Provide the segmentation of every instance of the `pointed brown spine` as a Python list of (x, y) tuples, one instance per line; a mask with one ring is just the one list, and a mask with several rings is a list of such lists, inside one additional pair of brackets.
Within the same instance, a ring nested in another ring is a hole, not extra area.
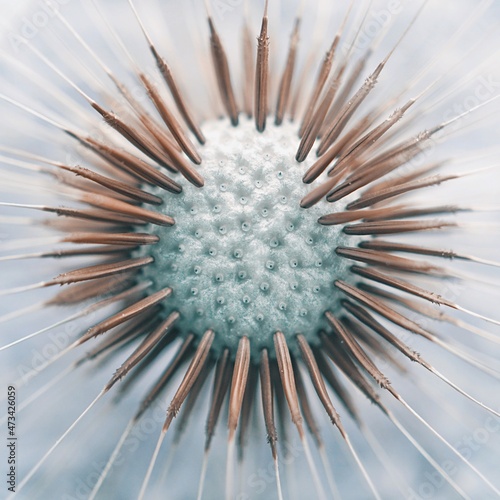
[(266, 9), (262, 20), (261, 31), (258, 39), (255, 79), (255, 91), (254, 104), (255, 108), (254, 112), (255, 116), (256, 128), (259, 132), (265, 131), (268, 106), (268, 90), (269, 68), (269, 44), (268, 27), (267, 4), (266, 2)]
[(211, 17), (208, 17), (208, 21), (210, 32), (211, 48), (214, 67), (220, 94), (225, 108), (231, 120), (232, 126), (237, 126), (239, 122), (238, 115), (238, 110), (234, 93), (231, 80), (229, 66), (225, 50), (216, 29)]
[(299, 34), (301, 19), (297, 17), (291, 37), (287, 60), (286, 64), (280, 83), (275, 116), (275, 125), (281, 125), (288, 105), (291, 91), (291, 86), (295, 68), (298, 42), (299, 42)]

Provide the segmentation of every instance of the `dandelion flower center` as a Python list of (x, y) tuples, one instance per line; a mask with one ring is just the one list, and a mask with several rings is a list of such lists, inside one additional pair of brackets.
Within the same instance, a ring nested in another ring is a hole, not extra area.
[(180, 195), (166, 196), (161, 211), (175, 218), (176, 226), (165, 228), (157, 225), (154, 230), (162, 242), (145, 250), (155, 258), (155, 265), (145, 270), (146, 277), (153, 280), (158, 290), (170, 285), (174, 290), (165, 312), (179, 311), (181, 315), (178, 325), (182, 331), (191, 331), (201, 336), (209, 327), (218, 333), (216, 351), (228, 346), (236, 351), (239, 339), (245, 335), (249, 337), (256, 352), (272, 346), (272, 334), (279, 329), (291, 336), (301, 332), (315, 345), (317, 329), (328, 327), (323, 312), (336, 309), (338, 290), (334, 285), (335, 279), (345, 279), (347, 263), (335, 254), (335, 248), (348, 239), (338, 226), (328, 227), (318, 224), (317, 220), (326, 210), (321, 203), (307, 210), (300, 208), (300, 201), (308, 191), (302, 180), (305, 165), (297, 163), (294, 157), (297, 146), (297, 129), (291, 124), (269, 128), (263, 133), (256, 132), (253, 121), (244, 121), (237, 127), (233, 127), (226, 121), (213, 121), (206, 124), (207, 143), (202, 150), (203, 161), (200, 171), (206, 183), (202, 189), (187, 185)]

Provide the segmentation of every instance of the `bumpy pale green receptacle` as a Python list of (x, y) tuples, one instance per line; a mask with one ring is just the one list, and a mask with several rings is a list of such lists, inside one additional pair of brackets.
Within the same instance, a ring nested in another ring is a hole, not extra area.
[(298, 142), (296, 127), (288, 123), (278, 127), (270, 126), (260, 135), (252, 122), (244, 120), (237, 128), (223, 121), (205, 123), (207, 142), (202, 149), (203, 164), (198, 168), (205, 180), (205, 186), (200, 189), (183, 182), (184, 192), (179, 195), (164, 193), (165, 204), (160, 207), (161, 211), (174, 217), (176, 224), (172, 228), (156, 227), (150, 229), (161, 237), (161, 243), (143, 250), (155, 258), (155, 263), (144, 271), (145, 277), (154, 281), (154, 288), (173, 287), (173, 294), (165, 303), (166, 314), (176, 309), (182, 315), (177, 325), (182, 332), (201, 335), (209, 328), (216, 332), (214, 348), (217, 352), (227, 345), (235, 353), (239, 338), (244, 335), (249, 336), (254, 354), (264, 347), (273, 347), (272, 334), (279, 329), (289, 338), (301, 332), (313, 344), (317, 343), (317, 330), (328, 327), (324, 317), (325, 310), (339, 311), (339, 294), (333, 283), (335, 279), (347, 279), (349, 263), (335, 255), (335, 248), (339, 245), (356, 243), (341, 231), (341, 226), (324, 227), (317, 223), (319, 216), (336, 211), (335, 205), (324, 201), (307, 210), (300, 208), (299, 201), (312, 188), (303, 184), (301, 177), (314, 160), (314, 156), (300, 165), (294, 158)]

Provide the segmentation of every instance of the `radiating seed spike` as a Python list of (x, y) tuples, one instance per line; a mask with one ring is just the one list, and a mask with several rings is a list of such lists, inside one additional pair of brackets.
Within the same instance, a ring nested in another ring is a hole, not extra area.
[(366, 347), (373, 353), (377, 355), (379, 359), (386, 359), (387, 364), (391, 364), (394, 368), (398, 370), (400, 374), (407, 374), (408, 371), (406, 367), (393, 353), (393, 352), (387, 349), (387, 345), (381, 341), (378, 337), (373, 335), (366, 327), (351, 318), (343, 315), (340, 320), (346, 331), (351, 332), (360, 345)]
[(345, 27), (354, 5), (354, 0), (352, 0), (340, 27), (334, 38), (330, 47), (323, 60), (319, 69), (315, 84), (314, 89), (307, 107), (299, 132), (299, 137), (303, 136), (305, 129), (309, 126), (312, 116), (325, 85), (331, 72), (335, 55)]
[(158, 67), (169, 89), (179, 111), (181, 115), (191, 131), (196, 137), (200, 144), (205, 144), (205, 138), (199, 126), (197, 125), (188, 108), (186, 102), (179, 89), (179, 88), (174, 79), (170, 68), (165, 59), (161, 57), (153, 46), (150, 47)]
[[(18, 204), (10, 204), (0, 203), (4, 206), (14, 206), (18, 208), (23, 208), (47, 212), (56, 214), (60, 216), (82, 219), (94, 222), (101, 222), (131, 225), (144, 225), (145, 222), (126, 215), (116, 213), (106, 210), (86, 210), (77, 208), (59, 207), (40, 205)], [(42, 221), (43, 224), (51, 225), (45, 221)], [(110, 203), (118, 200), (110, 199)]]
[(427, 164), (420, 168), (412, 169), (407, 173), (401, 173), (398, 177), (384, 180), (376, 184), (370, 186), (362, 193), (365, 195), (372, 194), (377, 191), (386, 189), (417, 180), (427, 174), (430, 174), (445, 166), (449, 162), (443, 161), (438, 161)]
[(343, 232), (350, 235), (385, 235), (434, 230), (438, 229), (458, 227), (455, 222), (442, 221), (438, 220), (428, 221), (419, 221), (389, 220), (391, 221), (372, 222), (368, 222), (352, 225), (348, 225), (343, 228)]
[(292, 362), (294, 365), (294, 371), (296, 376), (297, 390), (301, 407), (308, 429), (313, 436), (324, 467), (331, 493), (335, 499), (338, 495), (338, 490), (332, 475), (330, 462), (328, 458), (323, 440), (321, 436), (319, 427), (314, 416), (314, 412), (310, 405), (306, 387), (305, 386), (300, 370), (296, 362), (292, 358)]
[[(419, 255), (424, 255), (443, 258), (452, 260), (457, 259), (495, 267), (500, 267), (500, 263), (495, 261), (481, 258), (476, 256), (459, 253), (451, 250), (427, 248), (413, 245), (390, 242), (386, 242), (379, 240), (374, 240), (369, 242), (367, 241), (359, 243), (361, 248), (407, 253), (411, 253)], [(455, 206), (445, 206), (441, 207), (434, 207), (428, 210), (433, 214), (438, 213), (472, 212), (474, 209), (462, 208)], [(416, 213), (421, 216), (425, 209)]]
[(248, 434), (250, 421), (254, 405), (255, 395), (258, 379), (258, 371), (256, 365), (251, 364), (249, 368), (247, 385), (242, 405), (238, 437), (238, 461), (243, 463), (244, 455), (244, 451), (247, 444)]
[(144, 203), (159, 205), (163, 203), (162, 198), (146, 192), (127, 183), (110, 178), (97, 173), (89, 169), (78, 166), (73, 167), (62, 165), (59, 167), (75, 174), (96, 183), (125, 196)]
[(165, 123), (175, 139), (184, 152), (194, 163), (199, 164), (201, 163), (201, 158), (195, 147), (182, 129), (180, 124), (171, 112), (154, 85), (146, 75), (140, 74), (140, 78), (151, 100)]
[[(137, 219), (127, 215), (121, 214), (104, 209), (81, 209), (65, 207), (44, 207), (44, 211), (54, 213), (62, 217), (67, 217), (73, 219), (82, 219), (82, 220), (94, 223), (113, 223), (114, 227), (121, 225), (126, 227), (137, 226), (143, 226), (148, 223), (143, 220)], [(67, 226), (71, 227), (73, 226), (68, 223)]]
[(86, 244), (97, 244), (133, 246), (142, 245), (151, 245), (156, 243), (160, 240), (158, 236), (145, 233), (86, 233), (81, 232), (77, 233), (72, 233), (62, 239), (63, 242)]
[[(175, 190), (172, 192), (180, 192), (181, 189), (179, 185), (144, 162), (139, 161), (131, 155), (113, 148), (108, 147), (90, 138), (80, 139), (84, 145), (88, 146), (104, 158), (113, 161), (118, 165), (132, 172), (137, 172), (138, 175), (144, 177), (148, 180), (163, 187), (168, 190)], [(198, 187), (203, 186), (204, 182), (200, 174), (193, 168), (189, 164), (181, 154), (174, 148), (169, 149), (169, 163), (159, 163), (175, 172), (180, 171), (183, 176), (190, 182)]]
[(118, 313), (90, 328), (85, 335), (80, 338), (78, 342), (80, 345), (95, 337), (100, 335), (125, 322), (153, 307), (170, 296), (172, 292), (172, 288), (166, 288), (147, 297), (122, 310)]
[(97, 279), (90, 282), (84, 282), (71, 285), (57, 293), (46, 302), (46, 305), (68, 305), (77, 304), (86, 300), (113, 293), (122, 291), (130, 287), (134, 281), (134, 277), (130, 275), (124, 274), (115, 276), (111, 279), (107, 278)]
[[(330, 183), (329, 185), (332, 192), (327, 196), (327, 200), (331, 202), (339, 201), (350, 194), (396, 170), (423, 151), (425, 143), (428, 139), (428, 135), (424, 133), (417, 138), (405, 141), (372, 159), (368, 160), (341, 184), (337, 186), (337, 182)], [(329, 175), (337, 176), (336, 168), (329, 171)]]
[[(326, 116), (322, 125), (318, 136), (321, 139), (327, 131), (329, 126), (338, 118), (343, 107), (348, 100), (350, 95), (354, 92), (356, 84), (364, 71), (372, 53), (371, 47), (366, 52), (356, 63), (350, 71), (350, 74), (345, 82), (344, 82), (340, 91), (336, 96)], [(318, 148), (317, 156), (321, 156), (327, 150)], [(335, 144), (330, 145), (334, 146)]]
[(412, 350), (397, 337), (379, 323), (368, 311), (359, 305), (345, 299), (342, 303), (346, 310), (353, 315), (356, 319), (364, 324), (383, 338), (396, 348), (411, 360), (419, 363), (420, 364), (426, 365), (425, 361), (421, 359), (420, 355), (416, 352)]
[(105, 387), (104, 391), (106, 392), (110, 390), (113, 385), (129, 373), (129, 371), (137, 365), (151, 350), (155, 348), (162, 339), (169, 331), (180, 316), (176, 311), (167, 317), (158, 327), (145, 338), (137, 348), (125, 361), (117, 370)]
[(343, 437), (344, 437), (345, 433), (338, 414), (332, 403), (327, 391), (323, 378), (312, 350), (307, 341), (303, 335), (298, 335), (297, 340), (303, 360), (309, 372), (310, 377), (318, 396), (333, 424), (337, 426)]
[(323, 442), (318, 424), (314, 416), (314, 412), (311, 408), (306, 388), (299, 368), (296, 362), (292, 358), (292, 362), (294, 369), (295, 379), (298, 397), (302, 413), (308, 429), (314, 439), (315, 443), (318, 448), (323, 446)]
[(180, 172), (182, 176), (192, 184), (197, 187), (203, 187), (204, 183), (204, 179), (195, 168), (193, 168), (182, 154), (174, 149), (169, 150), (169, 154), (172, 160), (172, 163), (176, 170)]
[(364, 241), (360, 243), (360, 248), (388, 252), (396, 252), (409, 253), (443, 258), (452, 260), (461, 258), (457, 253), (451, 250), (426, 248), (421, 246), (401, 243), (383, 241), (378, 239), (376, 240)]
[[(165, 159), (171, 159), (169, 152), (173, 149), (178, 151), (182, 151), (182, 147), (169, 129), (169, 133), (163, 128), (162, 124), (152, 117), (140, 102), (122, 85), (117, 82), (115, 82), (118, 88), (130, 105), (139, 120), (138, 126), (142, 125), (144, 132), (150, 134), (152, 142), (155, 146), (159, 147), (159, 151), (164, 153)], [(143, 76), (140, 71), (135, 71), (141, 81)], [(170, 165), (167, 165), (168, 168), (174, 168)], [(160, 97), (157, 98), (161, 101)]]
[(316, 160), (311, 167), (307, 170), (302, 179), (304, 183), (309, 184), (316, 180), (327, 168), (335, 162), (336, 166), (336, 160), (339, 154), (339, 153), (333, 146), (323, 155)]
[(444, 275), (446, 271), (442, 268), (425, 261), (413, 260), (393, 255), (386, 252), (361, 248), (337, 247), (335, 251), (337, 255), (367, 264), (378, 265), (396, 269), (401, 271), (425, 274), (433, 274)]
[(366, 210), (355, 210), (342, 212), (341, 211), (323, 216), (318, 219), (318, 223), (325, 225), (340, 225), (359, 220), (369, 220), (381, 218), (390, 218), (393, 213), (398, 213), (399, 206), (395, 206), (391, 207), (377, 208)]
[(150, 264), (155, 260), (151, 257), (145, 257), (141, 258), (136, 258), (109, 264), (103, 264), (87, 267), (61, 274), (49, 282), (50, 285), (60, 285), (96, 279), (115, 275), (121, 273), (138, 269)]
[(305, 160), (313, 147), (332, 103), (338, 91), (346, 66), (347, 65), (343, 64), (332, 79), (324, 96), (311, 118), (309, 123), (303, 133), (296, 155), (296, 159), (299, 163)]
[(274, 336), (274, 341), (277, 360), (280, 372), (280, 376), (283, 388), (293, 423), (301, 428), (302, 418), (299, 408), (298, 399), (295, 387), (295, 381), (291, 359), (285, 337), (282, 332), (277, 331)]
[(149, 210), (138, 206), (131, 205), (125, 202), (99, 195), (85, 193), (80, 196), (82, 202), (113, 212), (115, 212), (147, 222), (163, 226), (171, 226), (175, 224), (175, 220), (171, 217), (158, 212)]
[(206, 425), (206, 436), (204, 454), (201, 473), (199, 478), (197, 499), (201, 500), (203, 494), (209, 455), (211, 443), (219, 417), (223, 402), (227, 393), (231, 382), (232, 368), (232, 364), (229, 359), (229, 350), (226, 348), (218, 359), (214, 377), (213, 388), (210, 403), (210, 407)]
[(267, 438), (271, 448), (273, 459), (277, 460), (276, 442), (278, 438), (274, 421), (273, 396), (269, 359), (269, 355), (267, 349), (263, 349), (261, 353), (260, 371), (261, 391), (262, 403), (264, 415), (264, 420), (267, 433)]
[[(189, 420), (192, 414), (201, 391), (211, 372), (213, 367), (213, 360), (209, 359), (203, 368), (199, 376), (196, 380), (191, 390), (183, 407), (183, 411), (178, 419), (178, 423), (176, 427), (172, 445), (169, 451), (169, 456), (167, 461), (163, 466), (163, 470), (162, 475), (157, 484), (164, 484), (173, 463), (177, 457), (177, 453), (181, 443), (181, 440), (188, 426)], [(201, 480), (204, 473), (202, 472)]]
[(371, 129), (360, 138), (347, 148), (339, 153), (333, 144), (331, 148), (335, 156), (328, 154), (329, 149), (317, 154), (324, 154), (329, 158), (336, 158), (338, 156), (335, 166), (336, 170), (348, 168), (350, 164), (367, 154), (376, 146), (383, 147), (380, 142), (384, 137), (398, 122), (403, 117), (405, 113), (416, 101), (416, 99), (410, 99), (404, 106), (394, 111), (385, 121)]
[(370, 358), (364, 351), (358, 343), (351, 332), (345, 328), (333, 314), (327, 311), (325, 314), (326, 318), (336, 333), (345, 344), (346, 348), (364, 369), (377, 383), (380, 387), (387, 388), (390, 384), (389, 380), (385, 376), (375, 365)]
[(229, 350), (225, 349), (217, 362), (217, 366), (215, 374), (209, 414), (207, 418), (206, 429), (206, 437), (205, 448), (206, 452), (210, 448), (211, 440), (214, 434), (216, 425), (219, 417), (223, 402), (228, 390), (231, 381), (232, 365), (229, 359)]
[[(275, 396), (278, 420), (278, 427), (281, 435), (280, 442), (284, 445), (287, 441), (288, 430), (286, 416), (286, 400), (280, 377), (279, 367), (276, 360), (274, 363), (271, 359), (269, 365), (273, 392)], [(282, 452), (285, 453), (286, 449), (283, 445)]]
[(229, 439), (231, 440), (236, 430), (241, 410), (247, 382), (250, 364), (250, 342), (247, 336), (241, 338), (238, 346), (232, 380), (230, 393), (228, 426), (229, 432)]
[(416, 323), (393, 310), (377, 299), (373, 296), (344, 282), (336, 281), (334, 285), (345, 293), (345, 294), (381, 315), (390, 321), (400, 326), (405, 329), (422, 336), (427, 339), (431, 339), (431, 334), (422, 328)]
[(453, 309), (457, 308), (454, 304), (438, 294), (425, 290), (406, 281), (400, 280), (391, 276), (386, 275), (375, 269), (368, 268), (357, 266), (352, 266), (351, 271), (363, 277), (405, 292), (424, 299), (434, 304), (445, 305)]
[(420, 179), (407, 183), (402, 183), (397, 186), (381, 190), (376, 193), (362, 196), (357, 200), (348, 204), (347, 207), (348, 210), (365, 208), (375, 204), (412, 191), (432, 186), (438, 185), (446, 181), (459, 178), (459, 175), (436, 175), (431, 177)]
[[(147, 321), (139, 316), (142, 322), (137, 323), (134, 329), (126, 329), (129, 333), (124, 335), (125, 328), (118, 328), (104, 337), (102, 341), (98, 343), (98, 347), (105, 345), (95, 356), (94, 353), (97, 352), (97, 348), (78, 360), (80, 365), (86, 362), (94, 360), (96, 368), (100, 368), (106, 366), (112, 358), (123, 352), (138, 340), (144, 337), (150, 333), (160, 324), (161, 320), (151, 321)], [(122, 393), (126, 392), (127, 388), (133, 385), (139, 373), (142, 373), (141, 367), (145, 364), (144, 359), (117, 387), (113, 402), (115, 405), (119, 401)], [(168, 345), (167, 341), (171, 335), (167, 335), (152, 352), (155, 353), (163, 346)], [(153, 314), (158, 313), (161, 309), (158, 307), (151, 311)], [(151, 352), (145, 359), (149, 359)]]
[(171, 402), (167, 411), (167, 417), (163, 428), (164, 432), (168, 429), (172, 420), (178, 413), (181, 406), (188, 395), (195, 381), (198, 377), (207, 360), (215, 335), (212, 330), (207, 330), (203, 336), (196, 350), (191, 362), (181, 383)]
[(322, 341), (322, 346), (329, 358), (333, 361), (334, 365), (340, 369), (346, 376), (371, 402), (380, 407), (383, 408), (380, 397), (362, 374), (354, 363), (349, 354), (338, 340), (332, 336), (328, 335), (324, 332), (320, 332), (320, 336)]
[[(484, 359), (478, 359), (470, 354), (471, 350), (470, 347), (466, 350), (458, 348), (448, 342), (444, 341), (433, 333), (424, 329), (416, 330), (410, 329), (415, 325), (403, 326), (398, 321), (402, 317), (395, 311), (390, 309), (386, 316), (373, 307), (368, 307), (385, 317), (391, 322), (417, 334), (438, 345), (462, 360), (495, 378), (500, 380), (500, 372), (492, 367), (493, 365), (492, 360), (485, 362)], [(488, 339), (488, 333), (481, 330), (470, 326), (463, 322), (456, 323), (453, 318), (445, 315), (443, 320), (442, 312), (438, 317), (432, 309), (433, 308), (422, 309), (421, 304), (416, 304), (410, 301), (404, 301), (400, 299), (395, 302), (402, 303), (412, 311), (422, 313), (428, 317), (446, 321), (452, 324), (456, 324), (482, 336)], [(365, 292), (370, 296), (388, 298), (386, 291), (360, 282), (358, 286), (361, 291)], [(489, 340), (498, 343), (498, 338), (489, 338)], [(391, 311), (397, 315), (393, 318), (391, 315)], [(402, 316), (403, 321), (406, 316)]]
[[(214, 365), (213, 360), (209, 359), (192, 388), (185, 403), (177, 426), (176, 425), (174, 440), (174, 446), (180, 442), (182, 436), (188, 427), (188, 423), (194, 409), (199, 396), (203, 388), (209, 377)], [(175, 457), (175, 454), (171, 455)]]
[(334, 122), (327, 130), (323, 136), (320, 143), (318, 154), (321, 154), (320, 151), (324, 152), (330, 146), (334, 143), (346, 126), (355, 112), (368, 96), (374, 88), (381, 73), (385, 65), (385, 62), (381, 62), (371, 75), (367, 78), (362, 86), (343, 108)]
[(281, 382), (292, 420), (299, 434), (313, 479), (318, 496), (322, 499), (326, 498), (318, 473), (310, 452), (302, 424), (302, 416), (300, 410), (298, 396), (296, 387), (293, 367), (290, 354), (284, 334), (279, 331), (274, 334), (274, 341)]
[(255, 80), (254, 57), (253, 42), (252, 37), (248, 23), (248, 19), (245, 18), (242, 34), (243, 38), (243, 59), (244, 67), (243, 90), (243, 96), (244, 110), (249, 120), (253, 115), (253, 96), (254, 90), (253, 88)]
[(299, 72), (297, 80), (290, 98), (289, 115), (288, 119), (290, 123), (296, 123), (300, 107), (304, 106), (305, 94), (303, 90), (309, 81), (309, 79), (315, 60), (315, 54), (310, 54), (305, 61), (303, 65), (299, 67)]
[(288, 54), (285, 68), (280, 82), (275, 115), (275, 125), (280, 126), (282, 123), (289, 101), (297, 54), (297, 48), (299, 40), (299, 33), (301, 21), (301, 18), (296, 18), (294, 28), (291, 36)]
[(320, 371), (324, 378), (328, 383), (339, 399), (356, 423), (361, 420), (349, 393), (341, 384), (332, 368), (328, 363), (323, 352), (317, 348), (313, 348), (313, 352)]
[(145, 162), (138, 158), (127, 152), (102, 143), (90, 137), (82, 138), (84, 137), (74, 136), (80, 143), (98, 155), (105, 160), (110, 162), (117, 167), (134, 176), (153, 185), (161, 187), (166, 190), (175, 193), (180, 193), (182, 190), (181, 186), (174, 181)]
[(419, 209), (417, 208), (405, 208), (397, 205), (392, 212), (375, 214), (365, 218), (365, 222), (374, 222), (395, 219), (413, 218), (416, 217), (426, 216), (447, 215), (461, 213), (473, 212), (474, 210), (470, 208), (466, 208), (455, 205), (446, 205), (442, 206), (433, 206)]
[(243, 336), (239, 342), (233, 372), (229, 401), (228, 430), (228, 448), (226, 468), (226, 499), (230, 500), (233, 496), (234, 460), (234, 452), (235, 442), (234, 438), (240, 416), (248, 378), (250, 363), (250, 342), (247, 336)]
[(161, 377), (158, 379), (141, 401), (139, 408), (134, 417), (137, 422), (145, 412), (158, 397), (162, 390), (166, 387), (187, 357), (191, 351), (194, 340), (194, 335), (189, 333), (178, 348), (172, 359), (162, 373)]
[(92, 102), (92, 106), (103, 118), (106, 123), (126, 139), (131, 144), (147, 156), (158, 163), (163, 166), (171, 166), (171, 161), (145, 134), (138, 130), (132, 125), (127, 124), (124, 120), (121, 119), (115, 114), (106, 110), (101, 106), (95, 102)]
[(86, 355), (77, 361), (78, 365), (101, 356), (104, 354), (113, 354), (118, 349), (147, 333), (158, 326), (159, 322), (155, 317), (143, 318), (139, 316), (133, 319), (123, 326), (102, 339), (100, 343), (85, 354)]
[(375, 123), (379, 116), (376, 110), (370, 110), (361, 117), (356, 123), (351, 125), (325, 153), (322, 157), (329, 156), (332, 158), (343, 158), (346, 154), (359, 139), (361, 137), (368, 132), (371, 126)]
[(299, 130), (299, 137), (302, 138), (306, 129), (309, 127), (311, 119), (316, 108), (316, 105), (319, 99), (330, 74), (333, 63), (333, 59), (335, 54), (336, 48), (341, 38), (337, 35), (336, 36), (324, 58), (318, 72), (313, 92), (306, 108), (306, 112), (302, 120), (301, 126)]
[[(272, 386), (275, 397), (276, 405), (277, 424), (279, 437), (279, 441), (281, 446), (281, 452), (285, 460), (288, 487), (289, 491), (293, 491), (294, 480), (295, 474), (291, 452), (287, 444), (290, 443), (288, 418), (289, 414), (285, 396), (280, 378), (279, 368), (275, 359), (269, 363)], [(278, 458), (275, 461), (275, 472), (279, 465)], [(281, 488), (281, 480), (276, 484)]]
[(209, 16), (208, 21), (210, 32), (210, 38), (213, 63), (221, 97), (225, 108), (231, 120), (232, 126), (237, 126), (239, 121), (238, 116), (238, 110), (231, 81), (229, 66), (225, 50), (218, 34), (211, 16)]
[(315, 205), (337, 185), (338, 181), (337, 179), (329, 179), (319, 186), (304, 196), (300, 202), (300, 206), (307, 209)]
[(265, 11), (262, 19), (261, 30), (258, 40), (256, 64), (255, 77), (254, 113), (255, 116), (256, 128), (259, 132), (264, 132), (266, 125), (266, 121), (268, 110), (268, 91), (269, 69), (269, 47), (268, 24), (268, 18), (267, 14), (268, 2), (266, 1)]

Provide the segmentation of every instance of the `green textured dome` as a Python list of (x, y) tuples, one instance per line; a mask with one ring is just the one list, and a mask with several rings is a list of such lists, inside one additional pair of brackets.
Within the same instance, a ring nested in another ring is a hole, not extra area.
[(317, 330), (329, 328), (323, 314), (327, 310), (337, 312), (339, 291), (334, 285), (335, 279), (346, 279), (348, 262), (335, 254), (335, 248), (347, 241), (348, 237), (342, 233), (341, 226), (322, 226), (316, 220), (333, 206), (324, 201), (306, 210), (298, 205), (310, 188), (302, 182), (302, 176), (314, 159), (298, 164), (292, 155), (297, 146), (297, 130), (293, 124), (267, 128), (264, 133), (256, 132), (253, 121), (243, 120), (237, 128), (224, 121), (212, 122), (206, 126), (207, 142), (201, 152), (204, 161), (198, 170), (206, 182), (202, 189), (187, 184), (180, 195), (167, 196), (160, 210), (176, 220), (174, 227), (152, 227), (152, 231), (161, 238), (160, 244), (143, 249), (143, 253), (154, 256), (155, 264), (144, 270), (145, 276), (153, 280), (157, 290), (167, 287), (173, 288), (173, 295), (165, 304), (165, 312), (180, 311), (181, 317), (176, 326), (184, 333), (192, 332), (200, 336), (209, 328), (217, 332), (215, 350), (230, 346), (235, 353), (239, 337), (249, 336), (255, 354), (263, 347), (272, 348), (272, 335), (278, 330), (290, 337), (302, 332), (313, 345), (318, 342)]

